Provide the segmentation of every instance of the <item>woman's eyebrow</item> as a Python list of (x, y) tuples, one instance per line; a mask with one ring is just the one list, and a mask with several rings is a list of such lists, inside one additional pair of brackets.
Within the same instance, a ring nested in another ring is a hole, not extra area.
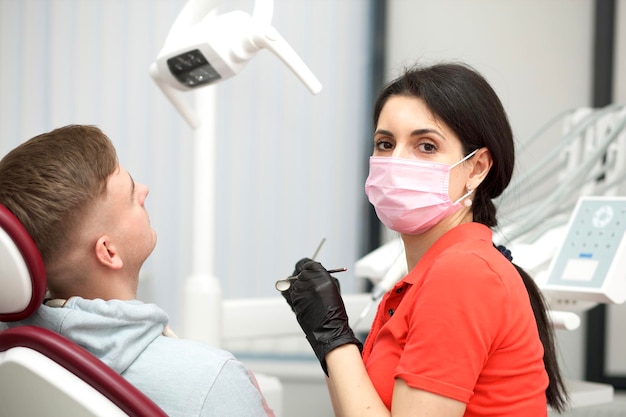
[(393, 136), (391, 132), (383, 129), (379, 129), (374, 132), (374, 135), (378, 135)]
[(445, 139), (445, 138), (438, 130), (432, 129), (428, 129), (424, 128), (426, 129), (417, 129), (411, 132), (411, 136), (418, 136), (426, 134), (434, 134), (440, 137)]
[[(438, 130), (425, 128), (423, 129), (418, 129), (414, 130), (411, 132), (411, 136), (418, 136), (426, 134), (434, 134), (440, 137), (445, 139), (445, 138)], [(393, 136), (393, 135), (390, 131), (383, 129), (379, 129), (374, 132), (374, 135), (380, 134), (382, 135), (389, 136)]]

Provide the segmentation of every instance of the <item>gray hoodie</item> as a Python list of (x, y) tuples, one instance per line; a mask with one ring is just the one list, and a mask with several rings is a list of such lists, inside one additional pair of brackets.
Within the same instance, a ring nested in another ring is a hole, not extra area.
[(24, 321), (5, 324), (11, 327), (18, 325), (34, 325), (47, 328), (64, 336), (86, 349), (112, 368), (149, 397), (171, 417), (215, 416), (266, 417), (275, 415), (267, 406), (252, 374), (229, 353), (200, 342), (163, 336), (168, 320), (167, 314), (156, 305), (143, 303), (139, 301), (101, 300), (88, 300), (78, 297), (72, 297), (61, 307), (41, 306), (36, 313)]

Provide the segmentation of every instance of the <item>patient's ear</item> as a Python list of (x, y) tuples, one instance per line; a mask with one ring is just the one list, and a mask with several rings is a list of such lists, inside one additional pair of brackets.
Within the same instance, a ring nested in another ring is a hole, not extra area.
[(120, 269), (123, 265), (122, 259), (117, 251), (116, 247), (111, 240), (107, 235), (103, 235), (96, 241), (95, 250), (96, 257), (102, 265), (112, 269)]

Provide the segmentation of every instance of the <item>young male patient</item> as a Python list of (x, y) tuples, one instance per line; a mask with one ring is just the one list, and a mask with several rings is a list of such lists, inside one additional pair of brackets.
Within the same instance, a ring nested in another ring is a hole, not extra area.
[(46, 270), (50, 297), (32, 317), (22, 322), (2, 324), (12, 326), (28, 324), (44, 327), (61, 334), (91, 352), (146, 394), (170, 416), (190, 417), (195, 416), (273, 416), (251, 373), (229, 353), (202, 343), (167, 336), (168, 315), (159, 307), (136, 300), (140, 268), (155, 247), (156, 237), (144, 205), (148, 192), (147, 186), (135, 182), (129, 173), (119, 165), (115, 149), (108, 137), (95, 126), (69, 125), (34, 137), (8, 153), (0, 162), (0, 202), (15, 214), (32, 237), (41, 253)]

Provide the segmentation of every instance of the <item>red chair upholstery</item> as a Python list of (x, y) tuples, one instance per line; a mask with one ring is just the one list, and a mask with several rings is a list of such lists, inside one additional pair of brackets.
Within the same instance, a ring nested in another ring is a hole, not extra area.
[(0, 291), (0, 321), (5, 322), (17, 321), (26, 318), (36, 311), (44, 299), (46, 288), (46, 277), (42, 259), (34, 242), (19, 220), (4, 206), (0, 204)]
[[(18, 326), (0, 331), (0, 414), (24, 416), (46, 415), (50, 416), (85, 415), (110, 417), (114, 415), (140, 417), (167, 416), (160, 408), (136, 388), (94, 356), (79, 346), (60, 335), (43, 328), (32, 326)], [(46, 289), (46, 278), (43, 263), (34, 242), (17, 218), (5, 207), (0, 204), (0, 322), (10, 322), (24, 319), (34, 313), (43, 301)]]

